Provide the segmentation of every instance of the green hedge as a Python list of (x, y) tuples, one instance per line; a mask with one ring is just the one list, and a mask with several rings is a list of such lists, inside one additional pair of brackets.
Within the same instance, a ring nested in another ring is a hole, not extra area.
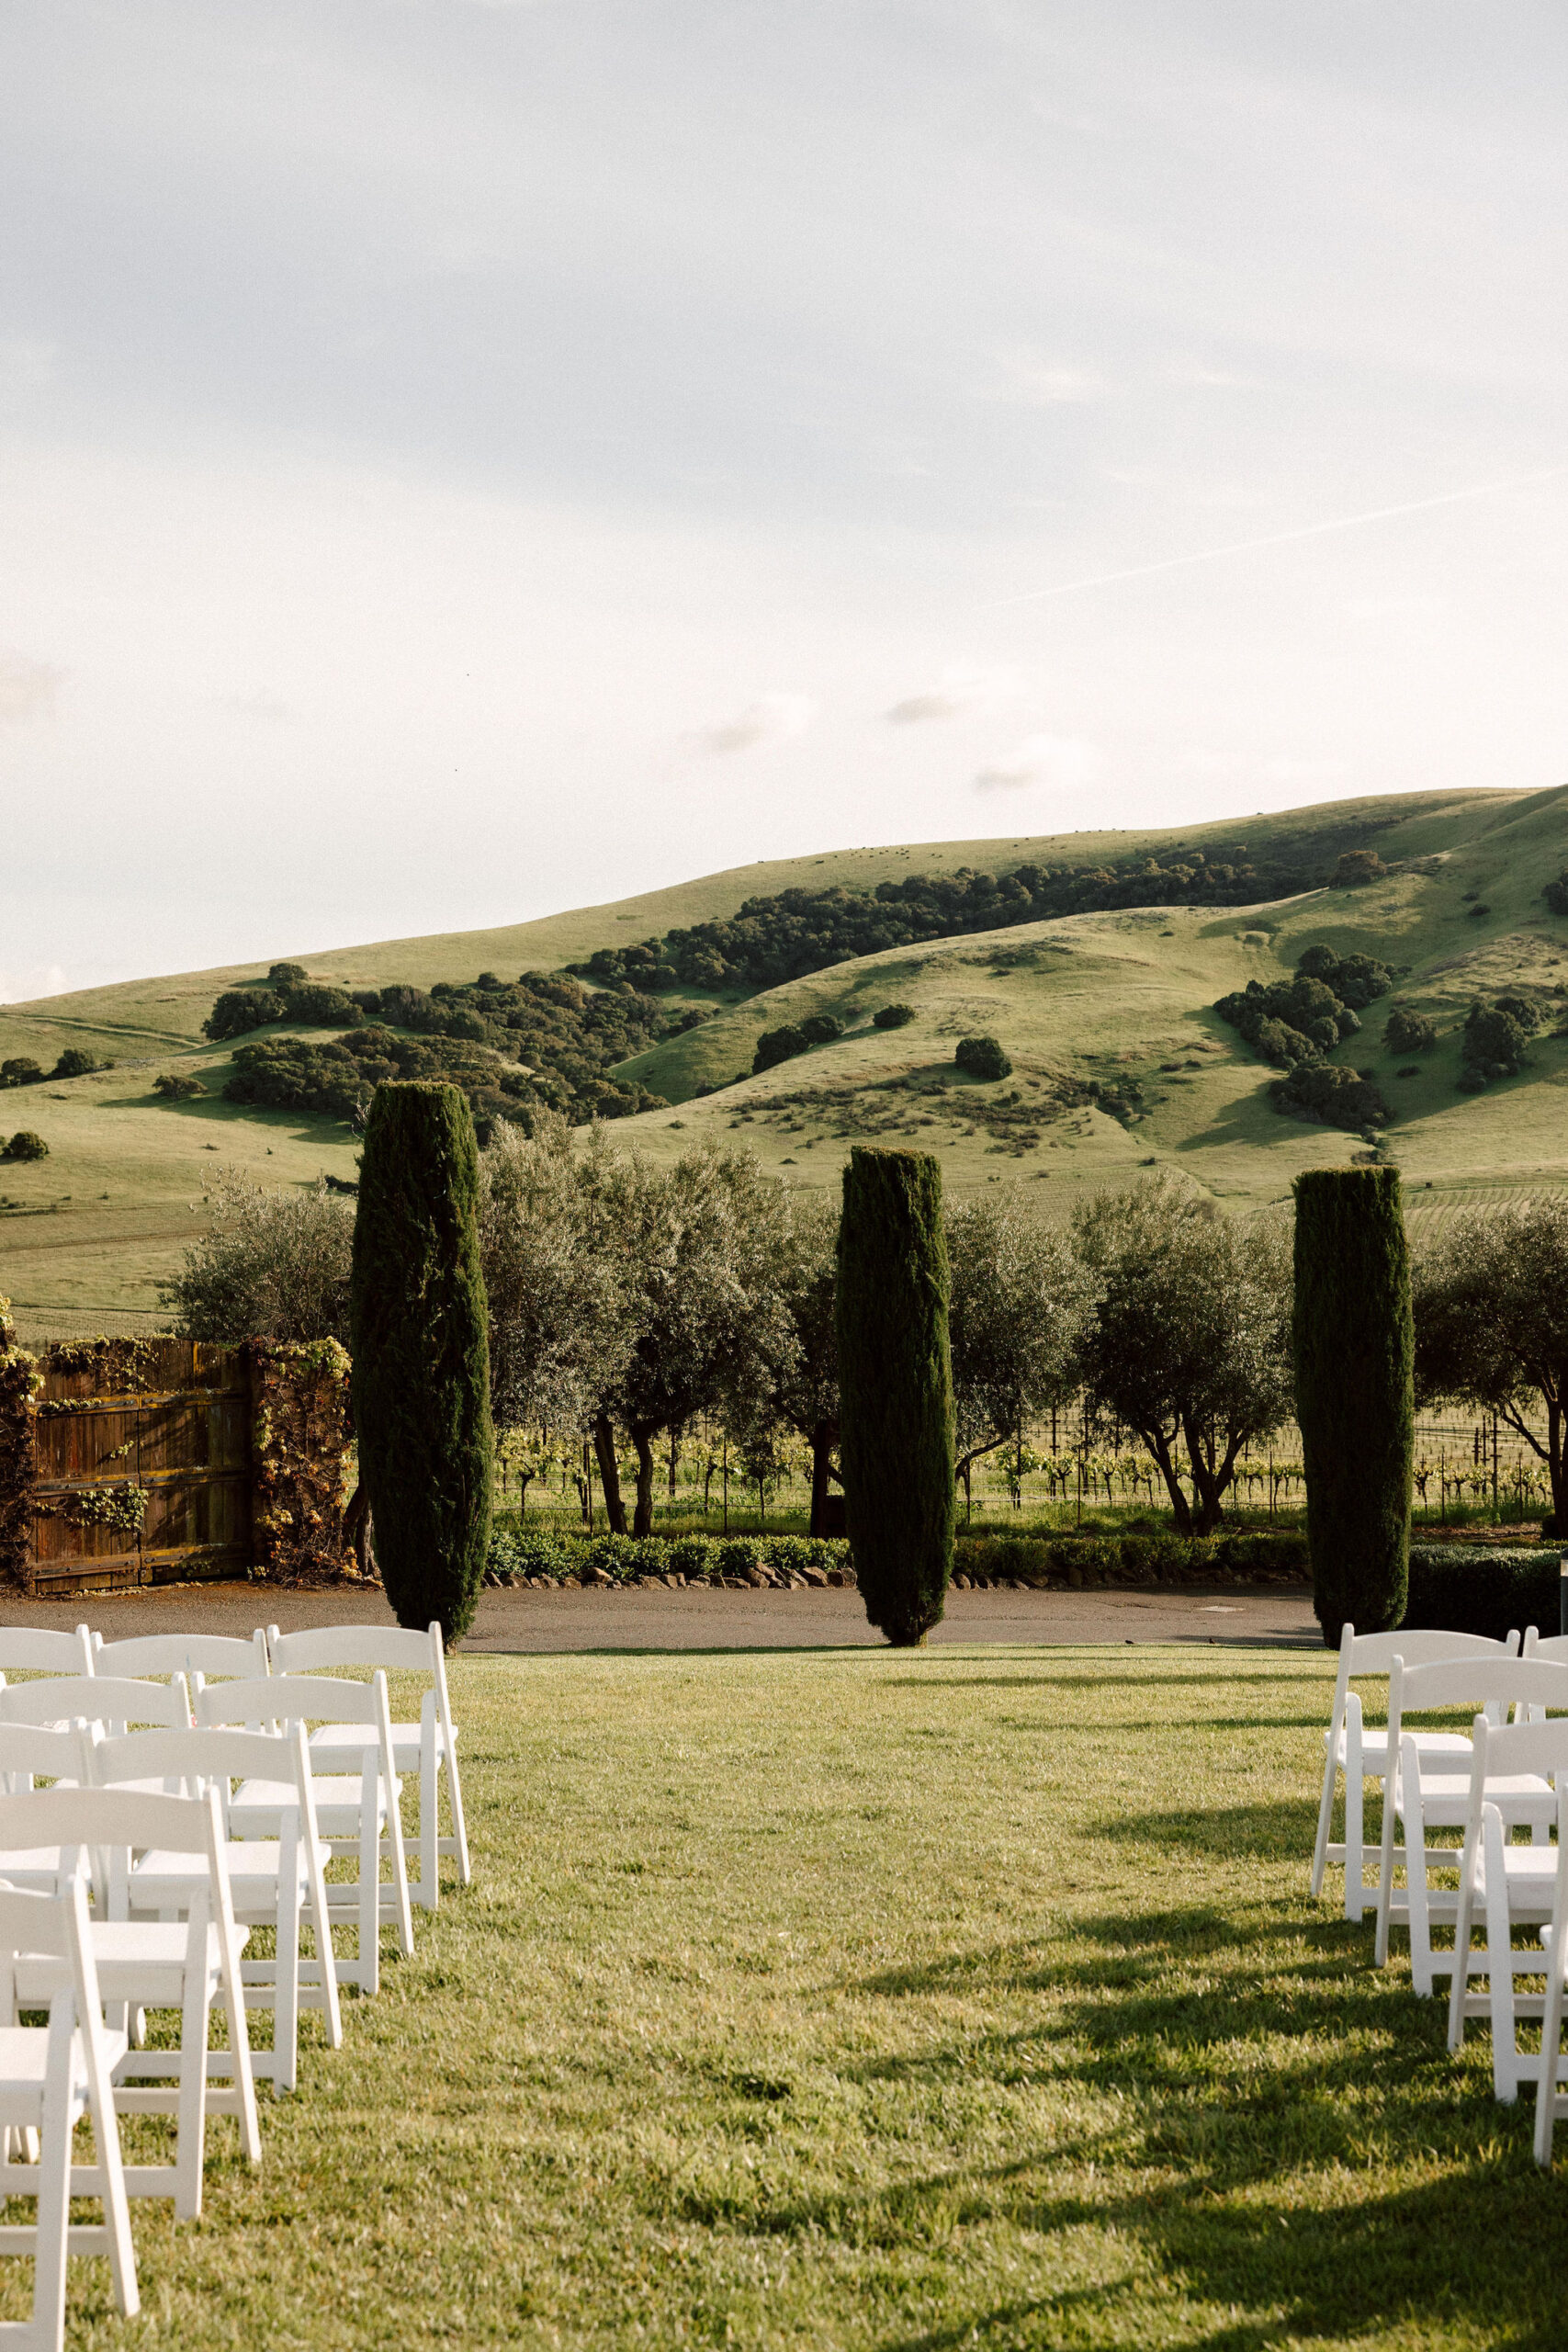
[(1451, 1544), (1411, 1547), (1408, 1600), (1402, 1623), (1411, 1627), (1472, 1633), (1499, 1639), (1534, 1624), (1542, 1635), (1555, 1635), (1559, 1630), (1559, 1583), (1563, 1547), (1494, 1547)]
[(1167, 1531), (1088, 1537), (987, 1534), (960, 1536), (955, 1546), (955, 1572), (975, 1578), (1015, 1578), (1029, 1582), (1065, 1581), (1072, 1570), (1121, 1578), (1152, 1577), (1161, 1582), (1199, 1581), (1214, 1575), (1288, 1574), (1305, 1577), (1311, 1568), (1305, 1534), (1294, 1530), (1224, 1533), (1214, 1537), (1185, 1539)]
[(743, 1577), (758, 1566), (775, 1573), (799, 1572), (807, 1566), (830, 1575), (849, 1570), (848, 1546), (843, 1541), (788, 1535), (737, 1538), (592, 1535), (529, 1527), (515, 1519), (502, 1519), (492, 1529), (487, 1573), (505, 1584), (539, 1575), (557, 1581), (593, 1569), (622, 1584), (646, 1575), (678, 1574), (687, 1577)]

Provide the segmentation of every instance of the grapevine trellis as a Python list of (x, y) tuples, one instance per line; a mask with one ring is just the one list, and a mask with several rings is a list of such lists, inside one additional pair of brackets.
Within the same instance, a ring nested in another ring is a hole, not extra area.
[[(1046, 1511), (1055, 1516), (1114, 1510), (1164, 1512), (1169, 1501), (1159, 1470), (1131, 1431), (1091, 1416), (1081, 1399), (1024, 1430), (974, 1464), (969, 1516), (993, 1521), (1000, 1512)], [(810, 1450), (798, 1441), (775, 1438), (761, 1449), (734, 1441), (717, 1421), (702, 1419), (661, 1441), (657, 1514), (728, 1527), (734, 1512), (780, 1521), (809, 1504)], [(1546, 1466), (1501, 1419), (1489, 1415), (1469, 1420), (1418, 1417), (1414, 1472), (1415, 1510), (1438, 1521), (1478, 1512), (1523, 1521), (1551, 1509)], [(502, 1433), (497, 1445), (497, 1498), (502, 1507), (592, 1526), (604, 1509), (591, 1445), (577, 1433), (513, 1430)], [(1236, 1464), (1231, 1508), (1250, 1516), (1273, 1517), (1303, 1508), (1304, 1486), (1299, 1433), (1287, 1424), (1272, 1440), (1246, 1448)], [(630, 1484), (636, 1466), (628, 1453), (622, 1463), (622, 1479)]]

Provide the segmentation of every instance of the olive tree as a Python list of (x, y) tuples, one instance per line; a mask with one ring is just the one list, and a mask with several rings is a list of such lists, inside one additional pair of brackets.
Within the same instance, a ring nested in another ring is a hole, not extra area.
[[(1568, 1486), (1563, 1459), (1564, 1415), (1568, 1406), (1568, 1202), (1551, 1196), (1461, 1216), (1437, 1243), (1421, 1252), (1414, 1270), (1415, 1373), (1417, 1403), (1450, 1399), (1498, 1414), (1546, 1465), (1550, 1477), (1555, 1532), (1568, 1532)], [(1530, 1419), (1536, 1407), (1544, 1410), (1545, 1437)]]
[[(1262, 1226), (1246, 1227), (1221, 1217), (1211, 1203), (1163, 1172), (1121, 1193), (1100, 1193), (1074, 1218), (1075, 1242), (1093, 1293), (1077, 1349), (1078, 1374), (1091, 1408), (1132, 1429), (1159, 1468), (1179, 1532), (1205, 1534), (1217, 1526), (1243, 1446), (1272, 1432), (1292, 1410), (1290, 1248), (1284, 1234)], [(1183, 1454), (1196, 1509), (1183, 1487)]]
[(783, 1427), (806, 1442), (811, 1456), (811, 1534), (827, 1532), (827, 1507), (840, 1431), (840, 1398), (835, 1312), (838, 1214), (835, 1204), (821, 1195), (791, 1189), (780, 1200), (769, 1273), (773, 1310), (761, 1316), (753, 1343), (729, 1383), (728, 1410), (732, 1427), (743, 1446), (759, 1452), (769, 1432)]
[(160, 1287), (160, 1299), (181, 1334), (199, 1340), (236, 1343), (258, 1337), (293, 1342), (333, 1337), (346, 1345), (349, 1338), (349, 1286), (355, 1222), (355, 1204), (320, 1185), (270, 1190), (233, 1178), (218, 1179), (208, 1196), (209, 1228), (186, 1253), (183, 1271)]
[(630, 1272), (612, 1232), (604, 1198), (610, 1173), (602, 1129), (592, 1129), (586, 1148), (577, 1151), (564, 1119), (546, 1113), (528, 1137), (514, 1125), (501, 1122), (481, 1158), (479, 1226), (490, 1320), (492, 1408), (500, 1424), (577, 1432), (591, 1428), (602, 1396), (623, 1373), (630, 1351), (634, 1293)]
[(1069, 1397), (1077, 1385), (1076, 1351), (1086, 1305), (1084, 1274), (1058, 1236), (1029, 1216), (1016, 1192), (958, 1205), (947, 1214), (947, 1239), (951, 1283), (949, 1322), (955, 1424), (956, 1474), (969, 1494), (974, 1462), (1015, 1437), (1025, 1424)]

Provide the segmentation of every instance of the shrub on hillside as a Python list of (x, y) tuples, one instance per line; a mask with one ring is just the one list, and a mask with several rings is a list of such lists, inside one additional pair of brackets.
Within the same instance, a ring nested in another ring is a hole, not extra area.
[(92, 1055), (81, 1048), (70, 1047), (62, 1052), (51, 1075), (55, 1080), (67, 1080), (94, 1073), (100, 1066)]
[(12, 1162), (26, 1162), (39, 1160), (49, 1155), (49, 1148), (41, 1136), (34, 1131), (23, 1130), (15, 1132), (0, 1152), (0, 1159)]
[(761, 1035), (757, 1040), (752, 1065), (753, 1074), (760, 1073), (807, 1050), (810, 1043), (802, 1025), (789, 1023)]
[(832, 1042), (843, 1034), (843, 1023), (833, 1015), (823, 1013), (807, 1017), (799, 1025), (802, 1034), (808, 1045), (815, 1046)]
[(905, 1003), (894, 1002), (881, 1007), (873, 1016), (874, 1027), (884, 1030), (890, 1030), (906, 1025), (915, 1018), (915, 1007)]
[(991, 1036), (974, 1036), (962, 1039), (955, 1049), (954, 1064), (967, 1075), (982, 1080), (998, 1080), (1010, 1075), (1013, 1065), (998, 1039)]
[(1428, 1052), (1436, 1048), (1438, 1038), (1435, 1023), (1427, 1017), (1402, 1005), (1392, 1007), (1384, 1025), (1383, 1041), (1388, 1052), (1404, 1055)]
[(41, 1082), (46, 1075), (42, 1067), (34, 1057), (23, 1056), (7, 1058), (0, 1063), (0, 1090)]
[(154, 1079), (152, 1091), (169, 1101), (179, 1101), (205, 1096), (207, 1090), (202, 1080), (190, 1074), (177, 1074), (163, 1073)]
[(1376, 852), (1368, 850), (1350, 850), (1339, 855), (1330, 879), (1330, 888), (1350, 888), (1363, 886), (1382, 877), (1389, 871)]
[(1274, 1081), (1269, 1091), (1275, 1108), (1283, 1114), (1356, 1132), (1387, 1124), (1393, 1115), (1391, 1107), (1371, 1077), (1348, 1066), (1297, 1063), (1283, 1079)]
[(1516, 996), (1506, 996), (1488, 1005), (1479, 998), (1471, 1005), (1461, 1035), (1461, 1089), (1475, 1092), (1491, 1080), (1517, 1076), (1536, 1022), (1533, 1007)]
[(1541, 893), (1551, 911), (1560, 915), (1568, 915), (1568, 866), (1564, 866), (1556, 880), (1546, 883)]

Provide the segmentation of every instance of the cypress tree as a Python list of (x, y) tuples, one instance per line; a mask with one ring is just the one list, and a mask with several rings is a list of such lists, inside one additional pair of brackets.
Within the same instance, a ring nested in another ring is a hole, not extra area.
[(468, 1630), (483, 1577), (490, 1532), (492, 1452), (486, 1304), (478, 1231), (479, 1163), (473, 1123), (466, 1098), (455, 1085), (393, 1081), (377, 1088), (365, 1136), (351, 1269), (352, 1390), (362, 1481), (372, 1513), (377, 1557), (387, 1596), (400, 1623), (420, 1628), (438, 1619), (448, 1645)]
[(1296, 1179), (1293, 1334), (1298, 1420), (1302, 1437), (1315, 1611), (1326, 1645), (1337, 1646), (1346, 1622), (1365, 1632), (1389, 1630), (1402, 1623), (1406, 1603), (1414, 1430), (1413, 1341), (1410, 1276), (1397, 1170), (1368, 1168), (1312, 1170)]
[(836, 1307), (840, 1405), (840, 1444), (847, 1529), (867, 1617), (896, 1645), (916, 1645), (942, 1617), (952, 1565), (954, 1517), (953, 1417), (948, 1329), (949, 1278), (939, 1162), (928, 1154), (854, 1148), (844, 1173)]

